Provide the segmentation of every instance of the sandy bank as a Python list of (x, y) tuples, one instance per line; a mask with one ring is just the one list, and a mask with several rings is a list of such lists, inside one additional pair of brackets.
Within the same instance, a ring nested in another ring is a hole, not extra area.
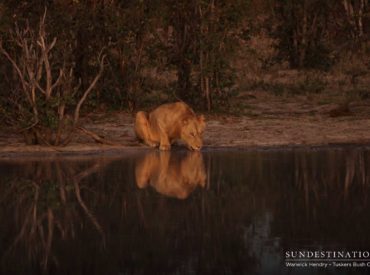
[[(251, 101), (248, 102), (253, 109), (244, 108), (249, 111), (238, 116), (224, 115), (206, 115), (207, 126), (204, 137), (204, 143), (205, 149), (227, 147), (242, 148), (297, 146), (312, 146), (337, 144), (361, 144), (370, 145), (370, 104), (362, 102), (351, 106), (352, 113), (344, 116), (332, 117), (327, 112), (334, 107), (330, 104), (322, 105), (303, 99), (285, 99), (263, 100), (257, 98), (255, 102)], [(126, 112), (116, 112), (105, 114), (89, 114), (82, 122), (85, 128), (114, 143), (114, 146), (98, 144), (92, 138), (81, 133), (77, 136), (72, 143), (65, 147), (25, 146), (23, 138), (12, 129), (6, 129), (0, 132), (0, 156), (23, 154), (81, 154), (117, 152), (130, 149), (143, 150), (147, 148), (137, 141), (133, 130), (133, 115)]]

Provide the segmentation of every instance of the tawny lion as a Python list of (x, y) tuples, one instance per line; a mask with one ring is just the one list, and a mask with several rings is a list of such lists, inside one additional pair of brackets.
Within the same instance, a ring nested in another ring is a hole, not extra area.
[(135, 127), (135, 131), (138, 138), (151, 147), (159, 146), (160, 150), (169, 150), (173, 142), (177, 140), (182, 140), (190, 150), (200, 150), (203, 144), (202, 138), (205, 127), (205, 119), (203, 115), (197, 116), (193, 110), (186, 104), (182, 102), (177, 102), (175, 103), (163, 104), (148, 114), (145, 112), (141, 111), (136, 114)]

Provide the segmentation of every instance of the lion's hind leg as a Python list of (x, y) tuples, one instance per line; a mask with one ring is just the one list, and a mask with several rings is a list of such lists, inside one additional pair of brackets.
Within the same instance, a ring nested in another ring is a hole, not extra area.
[(148, 116), (146, 112), (140, 111), (136, 114), (135, 123), (135, 132), (139, 140), (140, 139), (141, 140), (146, 144), (154, 148), (157, 144), (152, 140), (151, 131), (148, 119)]

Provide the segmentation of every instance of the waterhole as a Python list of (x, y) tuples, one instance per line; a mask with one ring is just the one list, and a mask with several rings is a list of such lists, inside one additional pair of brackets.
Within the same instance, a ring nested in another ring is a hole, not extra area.
[(175, 151), (169, 152), (143, 151), (101, 156), (6, 159), (0, 161), (0, 274), (262, 274), (344, 274), (365, 274), (370, 269), (365, 267), (349, 268), (332, 265), (325, 267), (288, 267), (286, 259), (300, 252), (331, 251), (359, 251), (364, 253), (370, 250), (370, 149), (365, 147), (324, 147), (312, 148), (261, 150), (206, 150), (202, 152)]

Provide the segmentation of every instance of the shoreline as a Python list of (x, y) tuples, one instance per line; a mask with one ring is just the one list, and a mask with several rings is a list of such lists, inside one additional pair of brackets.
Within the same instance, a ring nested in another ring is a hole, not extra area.
[[(62, 147), (31, 145), (24, 145), (25, 149), (18, 146), (7, 146), (0, 149), (0, 160), (32, 159), (32, 158), (39, 159), (67, 158), (92, 157), (121, 157), (153, 151), (159, 151), (159, 149), (142, 146), (92, 145), (88, 145), (74, 144), (74, 145)], [(278, 144), (266, 144), (243, 146), (223, 145), (213, 146), (215, 145), (205, 146), (201, 149), (201, 152), (220, 151), (227, 151), (231, 152), (236, 151), (247, 151), (296, 150), (311, 150), (355, 148), (370, 148), (370, 140), (364, 141), (332, 142), (323, 143), (301, 144), (296, 143)], [(188, 151), (185, 146), (178, 145), (174, 145), (170, 152)]]
[[(204, 143), (202, 151), (217, 150), (268, 150), (277, 149), (286, 150), (294, 148), (305, 148), (361, 146), (370, 146), (370, 99), (366, 102), (353, 102), (351, 106), (351, 113), (344, 116), (332, 117), (329, 112), (334, 108), (332, 104), (319, 104), (320, 97), (316, 99), (310, 99), (303, 97), (286, 98), (282, 97), (273, 97), (256, 91), (256, 99), (247, 100), (249, 108), (245, 107), (245, 112), (239, 115), (225, 114), (204, 114), (206, 118), (206, 127), (203, 138)], [(86, 114), (80, 124), (87, 130), (97, 135), (109, 144), (99, 144), (88, 135), (78, 132), (72, 142), (66, 146), (62, 147), (31, 145), (25, 145), (23, 138), (14, 128), (4, 127), (0, 133), (0, 160), (6, 158), (37, 157), (75, 156), (100, 155), (104, 156), (128, 154), (132, 152), (142, 152), (159, 149), (153, 149), (138, 142), (133, 129), (134, 119), (134, 114), (123, 111), (101, 112)], [(187, 150), (182, 146), (174, 146), (173, 150)]]

